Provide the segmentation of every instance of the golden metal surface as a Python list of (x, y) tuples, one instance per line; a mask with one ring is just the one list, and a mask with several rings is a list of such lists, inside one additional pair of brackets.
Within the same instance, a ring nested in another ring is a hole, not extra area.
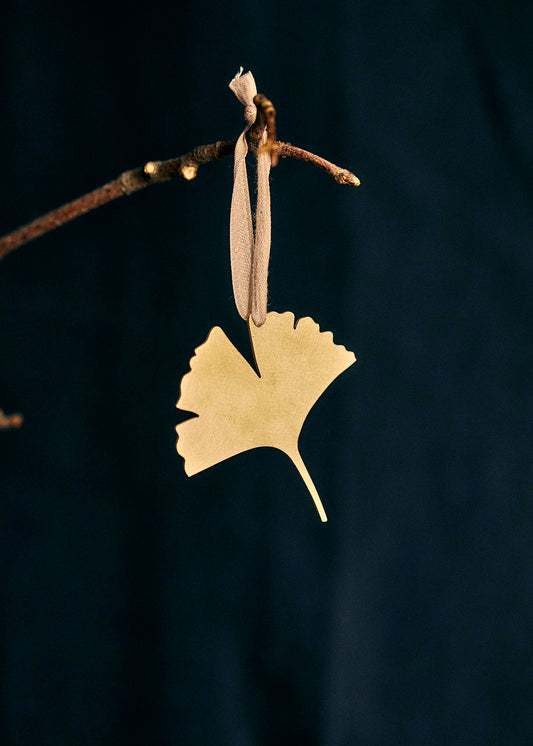
[(332, 332), (320, 332), (319, 325), (307, 316), (295, 322), (294, 313), (269, 312), (263, 326), (256, 327), (250, 317), (249, 328), (257, 371), (253, 369), (233, 345), (220, 327), (214, 327), (203, 344), (198, 347), (190, 363), (191, 370), (182, 378), (178, 408), (198, 415), (179, 424), (176, 428), (178, 434), (177, 451), (185, 460), (185, 472), (191, 476), (239, 453), (258, 447), (275, 447), (286, 453), (297, 468), (312, 496), (322, 521), (327, 520), (320, 498), (298, 451), (298, 439), (307, 414), (331, 382), (355, 361), (355, 356), (342, 346), (334, 344)]

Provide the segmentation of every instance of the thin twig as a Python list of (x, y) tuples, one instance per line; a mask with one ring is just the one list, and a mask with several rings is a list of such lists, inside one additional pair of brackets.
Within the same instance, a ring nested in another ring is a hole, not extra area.
[(275, 146), (280, 157), (290, 157), (307, 162), (324, 170), (332, 176), (338, 183), (343, 184), (356, 186), (360, 186), (360, 180), (353, 173), (334, 164), (321, 157), (310, 152), (287, 143), (277, 142)]
[(32, 221), (0, 239), (0, 259), (15, 249), (36, 238), (85, 213), (117, 198), (129, 195), (151, 184), (161, 183), (179, 176), (188, 180), (195, 177), (198, 166), (224, 157), (234, 151), (235, 141), (219, 142), (198, 147), (191, 152), (177, 158), (155, 162), (148, 162), (142, 167), (127, 171), (114, 180)]
[[(160, 183), (179, 177), (190, 180), (195, 177), (199, 166), (222, 158), (233, 153), (235, 148), (235, 141), (226, 141), (200, 146), (180, 157), (163, 161), (150, 161), (142, 167), (127, 171), (114, 180), (69, 203), (62, 206), (40, 217), (0, 238), (0, 260), (15, 249), (71, 220), (116, 198), (129, 195), (149, 185)], [(251, 152), (258, 152), (265, 127), (268, 135), (267, 143), (261, 148), (271, 153), (272, 165), (276, 164), (278, 157), (290, 157), (308, 162), (326, 171), (339, 183), (344, 184), (359, 185), (359, 179), (352, 173), (314, 154), (292, 145), (275, 140), (275, 110), (271, 102), (264, 96), (259, 95), (254, 98), (259, 111), (256, 121), (247, 134)]]

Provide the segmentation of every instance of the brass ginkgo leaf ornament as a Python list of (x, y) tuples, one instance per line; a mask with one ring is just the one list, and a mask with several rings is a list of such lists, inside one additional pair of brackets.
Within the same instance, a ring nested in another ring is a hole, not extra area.
[(311, 408), (334, 379), (355, 362), (355, 354), (334, 343), (332, 332), (321, 332), (317, 323), (308, 317), (296, 321), (293, 313), (268, 312), (264, 325), (258, 326), (249, 318), (249, 330), (257, 371), (253, 369), (233, 345), (220, 327), (214, 327), (203, 344), (198, 347), (190, 363), (191, 370), (182, 378), (178, 408), (198, 415), (179, 424), (176, 428), (178, 434), (177, 451), (184, 458), (186, 475), (191, 476), (237, 454), (257, 447), (274, 447), (286, 453), (296, 466), (312, 496), (322, 521), (328, 520), (321, 501), (298, 450), (298, 439), (304, 422)]
[(355, 362), (355, 354), (334, 343), (332, 332), (320, 332), (318, 324), (308, 317), (296, 321), (293, 313), (267, 312), (268, 286), (268, 268), (271, 239), (271, 213), (269, 175), (274, 151), (266, 145), (277, 145), (272, 135), (272, 105), (270, 101), (270, 130), (266, 125), (266, 113), (261, 124), (260, 148), (255, 144), (257, 159), (257, 202), (255, 212), (251, 208), (246, 163), (250, 129), (256, 121), (258, 97), (253, 75), (240, 69), (229, 85), (244, 107), (246, 126), (234, 145), (234, 178), (230, 216), (230, 251), (233, 294), (239, 315), (248, 322), (256, 369), (251, 366), (233, 345), (220, 327), (214, 327), (203, 344), (197, 348), (190, 364), (191, 370), (183, 377), (177, 408), (197, 415), (177, 425), (177, 452), (183, 456), (186, 473), (191, 476), (237, 454), (259, 447), (274, 447), (286, 453), (296, 466), (312, 496), (322, 521), (327, 519), (321, 500), (299, 452), (298, 441), (303, 424), (311, 408), (334, 379)]

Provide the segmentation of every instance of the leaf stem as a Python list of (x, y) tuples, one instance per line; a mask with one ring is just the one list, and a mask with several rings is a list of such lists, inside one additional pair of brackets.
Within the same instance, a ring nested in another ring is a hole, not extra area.
[(322, 503), (315, 486), (310, 476), (299, 452), (297, 448), (294, 452), (288, 454), (293, 462), (307, 487), (312, 497), (322, 522), (327, 522), (327, 517)]

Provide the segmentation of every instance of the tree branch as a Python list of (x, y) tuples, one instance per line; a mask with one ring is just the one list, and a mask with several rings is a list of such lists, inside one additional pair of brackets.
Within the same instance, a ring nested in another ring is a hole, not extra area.
[[(46, 214), (19, 228), (0, 239), (0, 260), (15, 249), (40, 236), (85, 213), (119, 197), (126, 196), (152, 184), (162, 183), (177, 177), (190, 180), (195, 177), (199, 166), (222, 158), (234, 152), (235, 141), (226, 141), (200, 146), (180, 157), (163, 161), (148, 162), (142, 167), (127, 171), (114, 180), (92, 191), (85, 195)], [(292, 145), (274, 140), (270, 136), (272, 129), (272, 116), (270, 112), (269, 139), (263, 148), (270, 152), (274, 164), (278, 157), (299, 159), (312, 164), (328, 172), (338, 183), (345, 184), (359, 185), (359, 179), (352, 173), (314, 154)], [(248, 140), (252, 151), (257, 153), (267, 117), (263, 118), (262, 108), (259, 108), (258, 123), (249, 132)], [(265, 103), (273, 108), (271, 103), (263, 97)]]

